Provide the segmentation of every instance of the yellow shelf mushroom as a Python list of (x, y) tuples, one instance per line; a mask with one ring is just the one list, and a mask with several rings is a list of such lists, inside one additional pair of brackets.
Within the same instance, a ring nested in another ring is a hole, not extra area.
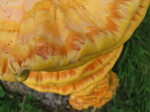
[(0, 60), (0, 79), (13, 82), (19, 81), (24, 83), (28, 86), (42, 92), (52, 92), (64, 95), (71, 94), (70, 101), (74, 108), (80, 109), (87, 108), (90, 106), (100, 107), (112, 98), (115, 93), (118, 82), (117, 76), (111, 70), (120, 55), (123, 44), (127, 41), (143, 19), (150, 3), (150, 0), (73, 0), (4, 0), (0, 0), (0, 53), (1, 51)]
[(70, 70), (66, 70), (57, 72), (33, 72), (33, 70), (27, 79), (27, 80), (23, 82), (28, 86), (39, 91), (44, 92), (53, 92), (61, 94), (66, 95), (83, 90), (84, 89), (95, 83), (97, 83), (105, 77), (105, 76), (111, 69), (114, 65), (120, 54), (122, 50), (122, 47), (121, 47), (116, 50), (115, 50), (108, 54), (101, 56), (98, 58), (94, 59), (87, 63), (82, 66)]
[[(29, 87), (38, 91), (43, 92), (50, 92), (57, 93), (63, 95), (71, 95), (70, 100), (70, 104), (75, 108), (80, 110), (81, 109), (85, 109), (89, 107), (89, 106), (100, 107), (108, 101), (114, 96), (116, 91), (116, 87), (118, 86), (118, 80), (117, 76), (113, 73), (111, 72), (111, 68), (112, 68), (119, 57), (121, 53), (122, 49), (122, 46), (117, 49), (109, 53), (92, 60), (81, 66), (70, 70), (66, 70), (57, 72), (34, 72), (32, 71), (26, 81), (22, 82), (25, 84)], [(83, 99), (82, 100), (82, 101), (79, 100)]]

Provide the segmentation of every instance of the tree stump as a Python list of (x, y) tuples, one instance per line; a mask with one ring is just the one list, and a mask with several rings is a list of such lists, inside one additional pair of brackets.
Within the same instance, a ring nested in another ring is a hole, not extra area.
[(13, 82), (1, 81), (1, 82), (4, 87), (12, 92), (17, 92), (21, 94), (31, 94), (39, 100), (45, 105), (53, 108), (56, 109), (61, 106), (69, 105), (68, 100), (68, 96), (64, 96), (53, 93), (46, 92), (46, 93), (39, 92), (32, 89), (23, 84), (24, 83), (18, 82)]

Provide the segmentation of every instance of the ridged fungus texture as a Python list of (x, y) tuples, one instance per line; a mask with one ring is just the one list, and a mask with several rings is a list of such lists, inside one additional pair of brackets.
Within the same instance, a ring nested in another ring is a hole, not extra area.
[(111, 70), (121, 53), (123, 44), (128, 40), (142, 21), (150, 4), (150, 0), (0, 0), (0, 63), (0, 79), (3, 80), (13, 82), (21, 82), (34, 89), (41, 92), (52, 92), (64, 95), (71, 95), (69, 101), (74, 108), (81, 110), (90, 107), (88, 106), (100, 107), (110, 100), (115, 95), (119, 80), (115, 74)]

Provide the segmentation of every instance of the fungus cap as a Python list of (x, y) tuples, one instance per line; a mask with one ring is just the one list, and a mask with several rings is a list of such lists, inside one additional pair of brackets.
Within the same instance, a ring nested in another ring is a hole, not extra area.
[(86, 63), (86, 64), (74, 69), (56, 72), (30, 72), (29, 76), (27, 80), (23, 82), (25, 84), (31, 88), (41, 92), (50, 92), (57, 93), (63, 95), (71, 95), (70, 98), (70, 104), (75, 108), (79, 110), (88, 108), (89, 106), (100, 107), (110, 100), (115, 94), (116, 90), (116, 88), (118, 85), (118, 79), (116, 75), (114, 77), (114, 72), (113, 75), (110, 71), (119, 57), (121, 53), (122, 49), (122, 46), (107, 54), (101, 56), (91, 61)]
[(110, 71), (119, 57), (121, 53), (122, 49), (122, 46), (117, 49), (113, 51), (112, 52), (99, 57), (97, 59), (93, 59), (93, 60), (80, 67), (69, 70), (62, 71), (56, 72), (30, 72), (29, 76), (26, 81), (22, 82), (31, 88), (41, 92), (49, 92), (58, 93), (64, 95), (66, 95), (81, 91), (82, 90), (95, 83), (97, 83), (104, 78), (106, 74)]
[[(98, 84), (92, 86), (92, 87), (90, 86), (85, 90), (82, 91), (82, 94), (71, 94), (70, 98), (69, 99), (70, 104), (75, 108), (79, 110), (83, 109), (87, 109), (90, 106), (92, 106), (96, 108), (102, 107), (103, 105), (112, 99), (112, 98), (116, 93), (116, 88), (118, 87), (118, 83), (119, 81), (116, 74), (114, 72), (110, 71), (104, 78), (104, 79), (99, 82), (98, 83)], [(92, 89), (93, 90), (89, 92), (88, 88)]]
[[(28, 75), (24, 76), (24, 77), (20, 74), (29, 73), (26, 71), (44, 71), (42, 70), (51, 71), (57, 71), (71, 69), (82, 65), (88, 61), (95, 58), (99, 56), (107, 53), (115, 49), (124, 43), (128, 39), (144, 17), (150, 1), (148, 0), (86, 0), (86, 2), (81, 0), (74, 0), (76, 1), (68, 0), (63, 1), (53, 0), (28, 0), (24, 1), (20, 0), (13, 1), (7, 0), (0, 0), (0, 35), (1, 47), (0, 52), (2, 53), (1, 58), (1, 69), (0, 73), (2, 74), (1, 79), (12, 81), (18, 81), (25, 80)], [(18, 76), (22, 77), (20, 80)]]

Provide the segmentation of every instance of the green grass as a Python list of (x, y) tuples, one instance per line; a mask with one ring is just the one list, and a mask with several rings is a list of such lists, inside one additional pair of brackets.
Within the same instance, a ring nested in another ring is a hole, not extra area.
[[(128, 42), (125, 44), (124, 49), (120, 58), (117, 62), (113, 70), (117, 73), (120, 80), (120, 85), (117, 91), (117, 93), (115, 97), (108, 103), (103, 107), (101, 108), (101, 112), (150, 112), (150, 7), (149, 9), (146, 17), (142, 23)], [(37, 103), (38, 101), (30, 95), (23, 95), (23, 96), (17, 93), (12, 93), (6, 90), (1, 86), (0, 87), (0, 112), (42, 112), (40, 104)], [(70, 112), (74, 112), (71, 109)]]
[(21, 95), (17, 93), (13, 93), (8, 91), (9, 90), (5, 90), (1, 85), (0, 88), (0, 112), (43, 112), (37, 107), (41, 104), (38, 104), (35, 98), (31, 95)]

